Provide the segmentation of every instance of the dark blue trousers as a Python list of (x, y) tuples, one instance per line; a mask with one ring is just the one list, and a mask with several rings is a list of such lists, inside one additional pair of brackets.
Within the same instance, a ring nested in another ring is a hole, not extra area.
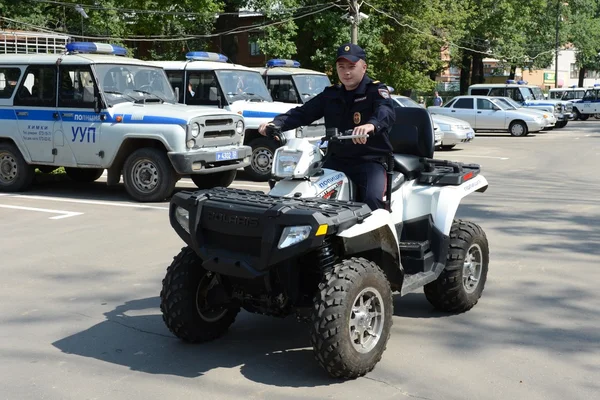
[(358, 192), (355, 201), (366, 203), (373, 211), (380, 208), (385, 208), (383, 197), (385, 193), (387, 181), (385, 168), (382, 164), (374, 161), (355, 160), (349, 160), (330, 157), (325, 163), (323, 167), (339, 171), (345, 173), (348, 177), (356, 186)]

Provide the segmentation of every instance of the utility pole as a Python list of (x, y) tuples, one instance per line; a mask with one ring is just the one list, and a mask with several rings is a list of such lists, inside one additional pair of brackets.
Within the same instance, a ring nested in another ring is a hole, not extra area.
[(360, 16), (360, 6), (357, 0), (349, 0), (350, 13), (350, 17), (352, 25), (351, 30), (351, 44), (358, 44), (358, 28)]
[(556, 40), (555, 47), (556, 45), (555, 52), (555, 80), (554, 84), (556, 89), (558, 86), (558, 66), (559, 44), (560, 46), (559, 39), (559, 34), (560, 20), (561, 8), (560, 10), (561, 2), (563, 0), (557, 0), (557, 7), (556, 12), (557, 16), (556, 23)]

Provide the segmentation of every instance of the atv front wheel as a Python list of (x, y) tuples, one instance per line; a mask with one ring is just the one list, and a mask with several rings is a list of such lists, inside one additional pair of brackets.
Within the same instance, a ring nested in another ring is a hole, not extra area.
[(469, 310), (477, 303), (483, 291), (487, 277), (489, 260), (489, 247), (485, 233), (478, 225), (467, 221), (455, 220), (452, 226), (450, 234), (450, 245), (445, 268), (436, 280), (424, 286), (424, 292), (429, 302), (438, 309), (443, 311), (461, 313)]
[(380, 268), (374, 263), (362, 258), (351, 258), (340, 263), (325, 271), (324, 277), (318, 287), (319, 291), (315, 297), (311, 318), (310, 338), (317, 361), (332, 377), (350, 379), (360, 377), (371, 371), (380, 360), (385, 349), (390, 335), (393, 309), (392, 293), (388, 280)]
[(160, 308), (162, 312), (164, 322), (173, 334), (184, 341), (193, 343), (210, 341), (223, 335), (234, 321), (240, 310), (239, 306), (225, 305), (223, 301), (218, 304), (210, 304), (212, 299), (223, 298), (223, 278), (218, 274), (205, 270), (202, 266), (202, 261), (192, 249), (185, 247), (169, 266), (165, 277), (160, 295), (161, 299)]

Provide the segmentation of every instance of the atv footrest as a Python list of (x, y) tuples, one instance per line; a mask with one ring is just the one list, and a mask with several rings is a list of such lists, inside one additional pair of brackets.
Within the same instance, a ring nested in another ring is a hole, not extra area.
[(399, 243), (399, 248), (402, 256), (408, 256), (416, 258), (422, 259), (427, 252), (428, 252), (430, 248), (430, 244), (428, 240), (426, 241), (408, 241)]

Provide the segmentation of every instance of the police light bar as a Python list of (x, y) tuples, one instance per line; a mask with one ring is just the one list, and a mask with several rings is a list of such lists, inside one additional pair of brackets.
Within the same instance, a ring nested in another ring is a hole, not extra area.
[(300, 63), (299, 62), (294, 60), (280, 59), (272, 59), (267, 62), (266, 66), (269, 67), (292, 67), (296, 68), (300, 67)]
[(600, 87), (600, 84), (598, 83), (596, 83), (592, 86), (595, 87)]
[(517, 84), (521, 85), (525, 85), (529, 83), (528, 82), (523, 80), (519, 80), (518, 82), (517, 80)]
[(196, 51), (194, 52), (188, 52), (186, 55), (186, 59), (193, 61), (205, 61), (226, 62), (228, 61), (228, 57), (222, 54), (212, 52)]
[(127, 49), (122, 47), (104, 43), (84, 42), (73, 42), (66, 44), (66, 52), (79, 53), (102, 54), (110, 54), (124, 56), (127, 54)]
[(507, 79), (506, 84), (514, 84), (517, 82), (514, 80), (508, 80)]
[(572, 86), (568, 86), (571, 88), (577, 88), (577, 85), (570, 85)]

